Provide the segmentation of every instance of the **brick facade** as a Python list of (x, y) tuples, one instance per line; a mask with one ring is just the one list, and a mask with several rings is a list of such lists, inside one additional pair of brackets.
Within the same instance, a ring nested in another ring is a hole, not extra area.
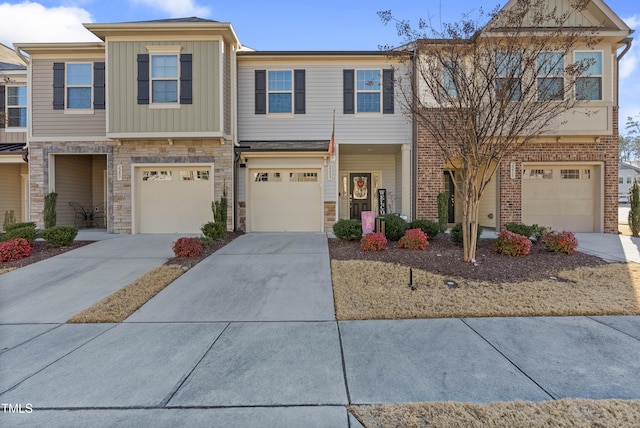
[[(515, 153), (503, 160), (497, 172), (499, 183), (499, 227), (502, 228), (506, 222), (521, 222), (522, 199), (521, 174), (523, 162), (589, 162), (604, 164), (604, 207), (602, 213), (605, 233), (618, 233), (618, 205), (617, 201), (618, 185), (618, 108), (613, 109), (613, 135), (589, 138), (590, 142), (572, 142), (570, 137), (564, 137), (558, 142), (528, 143)], [(417, 138), (417, 154), (416, 187), (417, 193), (416, 218), (437, 220), (437, 194), (444, 190), (443, 165), (439, 149), (432, 137), (424, 128), (419, 126)], [(516, 179), (510, 179), (510, 162), (516, 162)]]

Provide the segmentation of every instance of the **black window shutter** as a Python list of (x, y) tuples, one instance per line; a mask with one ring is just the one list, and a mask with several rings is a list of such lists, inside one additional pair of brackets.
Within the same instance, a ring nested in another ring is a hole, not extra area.
[(383, 114), (394, 114), (394, 69), (383, 69)]
[(354, 108), (355, 92), (355, 75), (353, 69), (344, 69), (343, 72), (343, 110), (344, 114), (354, 114), (355, 110)]
[(93, 67), (94, 73), (94, 80), (93, 84), (94, 88), (94, 109), (105, 109), (105, 62), (95, 62)]
[(255, 114), (266, 114), (266, 70), (255, 70)]
[(65, 98), (65, 63), (53, 63), (53, 110), (64, 110), (65, 106), (64, 102)]
[(294, 93), (295, 101), (294, 114), (305, 114), (306, 112), (305, 77), (305, 70), (294, 70)]
[(180, 63), (181, 67), (180, 74), (180, 104), (192, 104), (192, 54), (180, 54)]
[(137, 80), (138, 91), (137, 100), (138, 104), (149, 104), (149, 54), (137, 54), (138, 75)]
[[(5, 86), (0, 86), (0, 113), (4, 113), (6, 108), (5, 103)], [(5, 128), (5, 124), (4, 121), (0, 121), (0, 128)]]

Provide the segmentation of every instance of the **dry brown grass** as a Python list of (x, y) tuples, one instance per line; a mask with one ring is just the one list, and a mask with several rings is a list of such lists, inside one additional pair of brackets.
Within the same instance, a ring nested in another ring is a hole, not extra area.
[(184, 273), (184, 269), (178, 265), (162, 265), (147, 273), (126, 286), (69, 319), (67, 323), (116, 323), (121, 322), (129, 316), (168, 285)]
[(415, 428), (460, 427), (470, 428), (503, 427), (608, 427), (628, 428), (640, 426), (640, 400), (603, 400), (563, 399), (563, 400), (534, 403), (520, 401), (485, 404), (456, 403), (452, 402), (406, 404), (398, 405), (375, 405), (349, 406), (350, 411), (368, 428), (389, 427)]
[(18, 268), (14, 267), (12, 268), (1, 268), (0, 271), (0, 275), (14, 270)]
[[(450, 278), (416, 269), (413, 270), (414, 291), (409, 286), (409, 267), (380, 262), (332, 260), (331, 265), (336, 313), (338, 320), (422, 318), (465, 317), (549, 316), (608, 315), (640, 315), (640, 265), (636, 263), (607, 265), (559, 272), (558, 276), (568, 282), (549, 280), (514, 283), (494, 283), (456, 278)], [(445, 279), (453, 279), (460, 285), (453, 290), (445, 284)]]

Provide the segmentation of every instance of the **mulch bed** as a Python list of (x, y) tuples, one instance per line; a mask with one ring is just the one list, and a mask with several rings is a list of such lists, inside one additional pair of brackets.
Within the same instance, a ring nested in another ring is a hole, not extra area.
[(179, 265), (186, 269), (190, 269), (201, 261), (229, 243), (238, 237), (244, 234), (243, 232), (228, 232), (224, 238), (214, 241), (211, 246), (204, 248), (200, 256), (191, 258), (185, 257), (174, 257), (168, 260), (164, 265)]
[(62, 247), (57, 247), (52, 245), (45, 241), (37, 240), (33, 242), (33, 248), (30, 256), (13, 262), (6, 262), (0, 263), (0, 269), (20, 268), (43, 260), (81, 247), (92, 243), (96, 241), (74, 241), (73, 245)]
[(452, 243), (448, 235), (440, 234), (429, 240), (430, 244), (425, 251), (401, 249), (397, 247), (397, 242), (388, 242), (386, 251), (363, 252), (358, 241), (345, 242), (329, 238), (329, 250), (331, 259), (340, 260), (363, 260), (387, 262), (420, 269), (447, 276), (498, 282), (514, 282), (526, 280), (541, 280), (563, 270), (569, 270), (581, 267), (598, 266), (606, 264), (602, 258), (578, 252), (571, 255), (548, 252), (538, 244), (533, 244), (529, 255), (522, 257), (511, 257), (497, 254), (492, 249), (494, 239), (480, 239), (477, 247), (476, 258), (477, 266), (464, 262), (462, 247)]

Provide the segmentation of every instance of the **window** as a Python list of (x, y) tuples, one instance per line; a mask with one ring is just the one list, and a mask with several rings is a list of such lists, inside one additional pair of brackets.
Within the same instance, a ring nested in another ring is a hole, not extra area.
[(548, 52), (544, 52), (538, 55), (537, 62), (537, 99), (541, 101), (562, 101), (564, 98), (564, 56), (562, 53)]
[(6, 89), (7, 98), (6, 102), (7, 110), (7, 127), (24, 128), (27, 124), (27, 86), (8, 86)]
[(619, 184), (624, 184), (624, 177), (619, 176)]
[(290, 174), (289, 172), (290, 178), (289, 182), (317, 182), (318, 180), (318, 176), (317, 172), (291, 172)]
[(66, 107), (69, 109), (92, 109), (93, 64), (89, 63), (68, 63), (66, 66)]
[(496, 96), (501, 100), (519, 101), (521, 98), (521, 54), (514, 54), (496, 53), (496, 60), (497, 75), (496, 82)]
[(561, 172), (561, 179), (580, 179), (580, 170), (578, 169), (561, 169), (560, 174)]
[(632, 182), (632, 177), (630, 176), (628, 176), (626, 180), (627, 185), (628, 184), (631, 184)]
[(457, 97), (457, 90), (456, 86), (455, 77), (459, 72), (459, 65), (457, 61), (447, 61), (444, 66), (443, 71), (443, 85), (446, 95), (453, 98)]
[(356, 80), (356, 104), (358, 113), (369, 113), (373, 112), (377, 113), (381, 111), (381, 70), (358, 70)]
[(180, 173), (180, 181), (209, 181), (209, 170), (196, 170), (198, 171), (188, 170), (189, 171), (182, 170)]
[(292, 93), (293, 89), (292, 80), (292, 70), (270, 70), (268, 73), (268, 113), (292, 113)]
[(524, 169), (522, 179), (553, 179), (553, 170), (549, 169)]
[(151, 85), (152, 103), (178, 103), (178, 55), (151, 55)]
[(149, 171), (143, 171), (143, 178), (142, 176), (143, 181), (172, 181), (172, 171), (160, 170), (161, 171), (151, 170)]
[(585, 65), (586, 69), (582, 77), (578, 77), (576, 80), (576, 100), (602, 100), (602, 52), (576, 52), (575, 55), (576, 63)]

